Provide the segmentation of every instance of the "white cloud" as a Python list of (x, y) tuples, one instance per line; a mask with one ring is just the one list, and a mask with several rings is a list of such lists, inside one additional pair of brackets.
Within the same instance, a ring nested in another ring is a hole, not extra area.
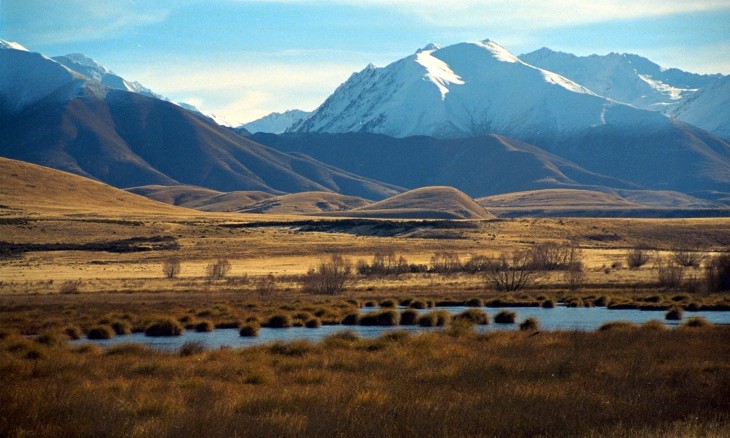
[(536, 0), (507, 1), (503, 0), (459, 0), (446, 2), (442, 0), (244, 0), (251, 1), (278, 3), (317, 3), (386, 8), (404, 15), (414, 16), (436, 27), (453, 27), (460, 28), (478, 26), (509, 25), (516, 29), (528, 28), (532, 29), (558, 27), (626, 19), (654, 17), (696, 12), (730, 9), (730, 0), (705, 0), (699, 1), (677, 0), (595, 0), (591, 1), (579, 0), (556, 0), (552, 1)]

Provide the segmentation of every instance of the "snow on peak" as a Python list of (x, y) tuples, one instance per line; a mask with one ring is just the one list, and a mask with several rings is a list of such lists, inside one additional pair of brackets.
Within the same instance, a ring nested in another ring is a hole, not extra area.
[(0, 49), (10, 49), (24, 51), (30, 51), (20, 44), (16, 42), (13, 42), (0, 39)]
[(520, 61), (517, 57), (503, 47), (496, 43), (486, 38), (485, 40), (474, 43), (476, 45), (487, 50), (493, 54), (496, 59), (503, 62), (515, 63)]
[(416, 51), (416, 54), (423, 52), (430, 51), (438, 50), (441, 49), (441, 46), (437, 44), (433, 43), (429, 43), (424, 47)]
[(84, 55), (80, 53), (74, 53), (63, 56), (76, 64), (86, 67), (92, 68), (101, 72), (106, 73), (111, 73), (108, 69), (93, 59)]
[(442, 100), (444, 100), (446, 95), (449, 91), (448, 85), (453, 84), (464, 85), (464, 83), (462, 79), (451, 70), (445, 62), (431, 55), (433, 50), (423, 51), (416, 54), (416, 62), (425, 67), (427, 72), (425, 76), (439, 88)]

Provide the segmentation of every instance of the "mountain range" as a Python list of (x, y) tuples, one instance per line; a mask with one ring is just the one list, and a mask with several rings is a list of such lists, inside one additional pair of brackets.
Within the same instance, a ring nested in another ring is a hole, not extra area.
[[(442, 47), (430, 45), (381, 69), (371, 65), (354, 74), (312, 113), (290, 111), (233, 129), (217, 124), (215, 119), (177, 105), (138, 83), (124, 79), (80, 53), (52, 58), (30, 52), (15, 43), (0, 42), (0, 155), (68, 171), (171, 203), (218, 211), (250, 211), (331, 212), (378, 210), (361, 200), (383, 200), (412, 189), (429, 186), (451, 186), (475, 199), (513, 192), (537, 193), (547, 189), (569, 193), (601, 193), (607, 205), (644, 206), (706, 209), (727, 206), (730, 199), (730, 143), (726, 140), (729, 76), (694, 74), (661, 67), (633, 54), (581, 57), (543, 49), (518, 57), (491, 40)], [(513, 204), (526, 196), (508, 197)], [(528, 199), (559, 199), (534, 195)]]

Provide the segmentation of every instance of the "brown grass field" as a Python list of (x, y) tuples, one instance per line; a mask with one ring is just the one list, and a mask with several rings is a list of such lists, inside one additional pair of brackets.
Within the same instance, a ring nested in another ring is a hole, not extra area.
[[(289, 313), (298, 325), (315, 315), (324, 323), (334, 323), (365, 301), (389, 298), (506, 300), (516, 302), (568, 301), (634, 303), (670, 306), (730, 306), (728, 293), (707, 293), (690, 281), (676, 287), (660, 287), (657, 280), (660, 261), (677, 249), (700, 250), (710, 255), (727, 253), (730, 246), (730, 219), (528, 219), (452, 221), (333, 219), (278, 215), (206, 213), (159, 203), (78, 177), (2, 160), (0, 198), (0, 436), (713, 436), (730, 436), (730, 328), (723, 326), (666, 330), (655, 325), (591, 332), (513, 332), (478, 335), (467, 327), (454, 326), (441, 333), (413, 335), (394, 334), (370, 341), (337, 336), (315, 345), (301, 341), (250, 348), (165, 353), (134, 345), (104, 349), (91, 345), (68, 345), (66, 333), (84, 336), (95, 326), (116, 323), (138, 332), (157, 319), (171, 316), (189, 327), (204, 322), (220, 325), (266, 320), (277, 313)], [(340, 296), (324, 297), (302, 292), (298, 280), (311, 267), (333, 254), (369, 262), (376, 252), (392, 251), (414, 264), (428, 265), (434, 252), (453, 252), (464, 262), (479, 254), (489, 257), (541, 243), (571, 241), (579, 248), (586, 276), (578, 290), (569, 291), (562, 272), (541, 272), (530, 288), (507, 294), (489, 289), (483, 274), (408, 273), (385, 276), (355, 275)], [(652, 259), (640, 269), (627, 268), (626, 250), (646, 246)], [(231, 271), (221, 280), (206, 277), (206, 265), (220, 258), (230, 260)], [(173, 256), (181, 261), (180, 276), (165, 279), (161, 264)], [(685, 280), (702, 280), (705, 267), (686, 269)], [(274, 289), (263, 295), (259, 280), (272, 273)]]

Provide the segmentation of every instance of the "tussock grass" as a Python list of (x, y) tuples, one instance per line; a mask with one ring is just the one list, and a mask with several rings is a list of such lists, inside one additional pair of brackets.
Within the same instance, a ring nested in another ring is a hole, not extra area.
[(479, 309), (468, 309), (454, 316), (453, 319), (455, 321), (464, 321), (476, 325), (485, 325), (489, 323), (489, 315), (485, 312)]
[(347, 326), (358, 325), (360, 316), (359, 312), (352, 312), (354, 313), (349, 313), (345, 315), (341, 321), (341, 324)]
[(308, 328), (318, 328), (322, 326), (322, 321), (318, 318), (314, 317), (314, 318), (307, 319), (304, 325)]
[(537, 318), (531, 317), (527, 317), (523, 322), (519, 324), (519, 329), (522, 331), (534, 332), (540, 330), (540, 324)]
[(502, 310), (496, 314), (494, 318), (494, 322), (500, 324), (514, 324), (517, 316), (515, 312), (507, 310)]
[(215, 328), (215, 326), (211, 321), (205, 320), (197, 322), (194, 326), (194, 328), (196, 332), (212, 332)]
[(201, 354), (206, 351), (205, 345), (200, 341), (190, 340), (192, 341), (186, 341), (178, 350), (179, 355), (184, 357), (187, 356), (191, 356)]
[(292, 322), (291, 317), (287, 314), (276, 314), (271, 316), (268, 320), (264, 325), (270, 328), (285, 328), (292, 327)]
[(419, 316), (419, 312), (413, 309), (407, 309), (402, 311), (400, 315), (400, 324), (405, 326), (410, 325), (417, 325)]
[(87, 338), (93, 340), (97, 340), (110, 339), (115, 336), (115, 332), (110, 326), (104, 325), (101, 325), (90, 328), (87, 334)]
[(157, 337), (168, 336), (181, 336), (184, 332), (184, 327), (176, 320), (172, 318), (162, 318), (147, 326), (145, 330), (145, 336)]
[(429, 327), (446, 326), (451, 320), (451, 315), (448, 311), (442, 310), (436, 310), (427, 313), (419, 317), (418, 322), (419, 326), (425, 327)]
[(712, 327), (715, 325), (704, 318), (698, 316), (694, 316), (687, 319), (682, 326), (688, 328), (707, 328)]
[(682, 319), (683, 315), (683, 309), (682, 309), (678, 307), (675, 307), (666, 312), (665, 317), (666, 320), (671, 320), (678, 321)]
[(602, 324), (599, 328), (599, 331), (615, 331), (632, 330), (636, 328), (636, 324), (628, 321), (613, 321)]
[(245, 323), (239, 330), (239, 335), (243, 337), (253, 337), (258, 336), (260, 328), (259, 324), (255, 322)]

